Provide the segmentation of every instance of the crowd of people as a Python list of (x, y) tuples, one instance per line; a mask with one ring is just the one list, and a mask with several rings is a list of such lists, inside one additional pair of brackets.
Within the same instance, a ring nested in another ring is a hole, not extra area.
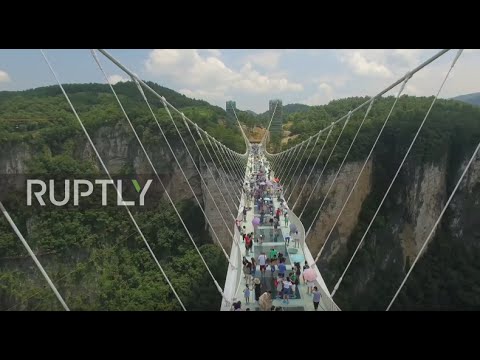
[[(273, 306), (272, 291), (266, 291), (260, 296), (258, 302), (260, 310), (265, 311), (283, 311), (285, 307), (277, 306)], [(321, 294), (317, 286), (313, 286), (312, 297), (314, 309), (316, 312), (318, 309), (321, 298)], [(243, 311), (242, 306), (242, 301), (238, 301), (232, 304), (232, 311)], [(250, 305), (249, 296), (249, 292), (248, 285), (244, 292), (245, 292), (246, 302), (245, 300), (246, 305)], [(250, 307), (246, 307), (245, 310), (246, 311), (250, 311)]]
[[(253, 145), (251, 161), (248, 166), (251, 173), (249, 182), (244, 183), (244, 191), (246, 198), (245, 206), (242, 211), (243, 219), (236, 219), (236, 225), (245, 245), (246, 252), (243, 258), (243, 271), (245, 282), (243, 293), (246, 307), (255, 302), (262, 311), (280, 311), (284, 308), (272, 306), (274, 298), (283, 300), (283, 304), (288, 305), (290, 298), (296, 298), (301, 277), (307, 288), (307, 295), (312, 295), (315, 310), (317, 310), (321, 295), (313, 281), (305, 281), (302, 274), (309, 267), (307, 261), (301, 268), (300, 263), (293, 263), (292, 270), (287, 273), (286, 257), (273, 246), (267, 255), (263, 250), (256, 260), (253, 251), (254, 242), (262, 246), (265, 240), (264, 236), (258, 232), (258, 226), (270, 224), (271, 228), (271, 240), (276, 243), (281, 233), (280, 216), (284, 217), (284, 226), (290, 229), (289, 236), (285, 236), (285, 242), (288, 247), (292, 236), (296, 248), (300, 246), (300, 239), (297, 228), (293, 223), (289, 224), (288, 207), (282, 196), (282, 189), (279, 183), (279, 179), (270, 180), (270, 172), (260, 160), (259, 148)], [(246, 232), (246, 226), (241, 223), (247, 222), (247, 212), (258, 208), (259, 218), (252, 220), (254, 232)], [(270, 289), (262, 293), (261, 278), (265, 279), (266, 271), (271, 272), (272, 283), (275, 290), (275, 296)], [(232, 306), (233, 311), (243, 311), (241, 301), (237, 301)], [(280, 203), (279, 207), (275, 208), (273, 199), (275, 195)], [(259, 267), (259, 277), (257, 277), (257, 263)], [(251, 311), (248, 306), (245, 311)]]

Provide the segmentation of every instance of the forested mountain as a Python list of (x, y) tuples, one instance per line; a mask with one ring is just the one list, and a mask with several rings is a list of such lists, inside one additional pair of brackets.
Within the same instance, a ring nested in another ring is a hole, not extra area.
[(462, 101), (470, 104), (480, 106), (480, 92), (476, 92), (478, 93), (474, 93), (458, 96), (452, 99)]
[[(9, 183), (18, 180), (18, 175), (47, 178), (105, 178), (104, 173), (63, 95), (57, 85), (18, 92), (0, 92), (0, 163), (1, 185), (0, 198), (27, 239), (72, 310), (180, 310), (179, 305), (124, 209), (115, 207), (71, 208), (34, 208), (26, 206), (24, 190), (8, 187)], [(133, 214), (188, 310), (219, 310), (220, 304), (218, 293), (172, 207), (164, 198), (155, 207), (138, 210)], [(152, 172), (108, 85), (96, 84), (66, 84), (65, 89), (112, 175), (125, 175), (129, 177), (152, 176)], [(213, 244), (203, 216), (168, 150), (151, 113), (131, 81), (114, 86), (127, 112), (202, 253), (217, 279), (222, 283), (226, 274), (226, 261), (220, 248)], [(62, 308), (2, 215), (0, 221), (0, 310), (45, 310)], [(148, 84), (225, 145), (243, 153), (245, 145), (237, 126), (225, 122), (225, 111), (204, 101), (190, 99), (171, 90), (152, 83)], [(188, 158), (172, 123), (160, 100), (145, 92), (166, 135), (186, 169), (186, 176), (199, 188), (198, 177)], [(178, 114), (173, 113), (175, 121), (188, 145), (194, 146)]]
[(245, 125), (248, 128), (253, 128), (253, 127), (262, 125), (262, 121), (259, 116), (252, 112), (248, 110), (245, 111), (237, 109), (236, 112), (238, 119), (240, 123)]
[[(458, 101), (438, 99), (421, 134), (335, 298), (343, 310), (384, 310), (409, 267), (456, 181), (461, 170), (480, 138), (480, 108)], [(125, 211), (117, 208), (61, 209), (27, 207), (18, 191), (3, 190), (0, 198), (73, 310), (180, 310), (179, 306)], [(53, 86), (18, 92), (0, 92), (0, 173), (7, 182), (16, 174), (59, 177), (99, 176), (104, 174), (59, 88)], [(480, 302), (480, 246), (480, 164), (479, 160), (456, 198), (394, 307), (400, 309), (478, 309)], [(319, 264), (328, 287), (332, 289), (357, 245), (433, 98), (401, 96), (373, 154), (373, 158), (345, 216), (339, 222)], [(218, 310), (221, 299), (171, 206), (163, 199), (157, 205), (134, 214), (188, 310)], [(133, 83), (127, 82), (114, 85), (124, 106), (184, 219), (221, 286), (225, 278), (227, 262), (205, 225), (205, 221), (168, 150), (156, 124)], [(112, 173), (132, 176), (153, 174), (108, 86), (100, 84), (68, 84), (64, 87)], [(47, 310), (62, 309), (4, 218), (0, 216), (0, 310)], [(376, 100), (326, 204), (307, 242), (313, 254), (317, 253), (339, 210), (394, 101), (392, 97)], [(155, 84), (149, 83), (162, 96), (228, 147), (243, 154), (245, 145), (236, 123), (227, 123), (225, 111), (204, 101), (191, 99)], [(357, 97), (332, 101), (324, 106), (286, 105), (284, 123), (291, 120), (290, 135), (297, 135), (283, 147), (289, 147), (314, 134), (366, 100)], [(311, 180), (298, 204), (302, 207), (309, 193), (313, 195), (302, 219), (307, 229), (364, 116), (360, 111), (352, 116), (316, 190)], [(212, 206), (161, 101), (148, 94), (154, 111), (185, 168), (186, 173), (208, 213)], [(236, 111), (240, 121), (248, 126), (269, 124), (266, 113), (257, 116), (247, 111)], [(324, 165), (342, 127), (337, 125), (330, 135), (318, 163)], [(307, 174), (327, 135), (325, 131), (306, 167)], [(191, 147), (196, 146), (179, 121), (181, 135)], [(315, 181), (321, 176), (318, 168), (312, 177)], [(231, 243), (227, 233), (220, 240)], [(209, 147), (198, 139), (198, 145)]]
[[(175, 91), (161, 86), (148, 80), (146, 83), (148, 85), (160, 95), (165, 97), (174, 107), (181, 108), (191, 106), (211, 106), (208, 102), (189, 98)], [(56, 85), (55, 85), (20, 91), (0, 91), (0, 101), (10, 99), (14, 97), (32, 98), (33, 97), (52, 97), (62, 95), (61, 89)], [(87, 84), (63, 84), (65, 91), (69, 94), (87, 93), (91, 95), (103, 93), (112, 94), (108, 84), (89, 83)], [(142, 100), (141, 96), (136, 86), (132, 81), (120, 82), (114, 85), (115, 91), (120, 95), (126, 96), (133, 100)], [(93, 97), (90, 96), (89, 103), (93, 103)], [(216, 106), (217, 110), (222, 109)], [(88, 96), (84, 98), (86, 100)]]
[[(80, 130), (76, 120), (58, 86), (50, 86), (29, 90), (16, 92), (8, 91), (0, 92), (0, 140), (9, 140), (40, 141), (45, 138), (43, 135), (59, 139)], [(159, 95), (163, 96), (174, 106), (183, 111), (186, 116), (194, 118), (197, 124), (231, 148), (243, 153), (245, 149), (238, 127), (227, 123), (225, 111), (219, 107), (211, 105), (204, 101), (191, 99), (181, 94), (153, 83), (147, 82)], [(82, 119), (88, 127), (92, 129), (114, 124), (125, 118), (108, 85), (104, 84), (66, 84), (64, 87), (73, 104), (82, 115)], [(115, 90), (130, 116), (135, 118), (141, 132), (155, 131), (156, 125), (146, 104), (143, 100), (134, 82), (121, 82), (114, 85)], [(147, 98), (166, 128), (174, 131), (168, 115), (159, 99), (146, 91)]]
[[(296, 113), (300, 113), (309, 112), (307, 111), (311, 108), (309, 105), (294, 103), (296, 104), (288, 104), (283, 106), (282, 111), (283, 113), (284, 119), (290, 115)], [(260, 114), (257, 116), (265, 120), (262, 121), (270, 120), (270, 114), (268, 110)]]
[(310, 106), (309, 105), (294, 103), (296, 104), (288, 104), (284, 106), (283, 107), (283, 112), (284, 116), (287, 116), (294, 113), (305, 112), (307, 112), (310, 108)]
[[(384, 310), (395, 292), (421, 246), (471, 154), (480, 140), (480, 108), (454, 100), (437, 100), (405, 164), (344, 279), (336, 299), (341, 309)], [(480, 213), (480, 160), (477, 160), (421, 260), (393, 309), (480, 309), (480, 287), (472, 285), (480, 280), (479, 256), (480, 219), (471, 215)], [(362, 237), (433, 98), (401, 96), (373, 153), (373, 158), (355, 192), (349, 207), (337, 226), (320, 259), (320, 267), (327, 285), (332, 289)], [(393, 96), (376, 100), (336, 183), (328, 198), (307, 242), (312, 252), (316, 254), (323, 243), (346, 197), (346, 192), (352, 185), (394, 101)], [(332, 101), (328, 105), (312, 107), (306, 114), (292, 114), (294, 120), (290, 130), (298, 136), (283, 148), (288, 147), (307, 138), (364, 102), (368, 98), (350, 98)], [(348, 123), (315, 193), (301, 220), (308, 228), (364, 116), (364, 111), (354, 114)], [(334, 128), (317, 163), (326, 164), (331, 149), (341, 131), (343, 122)], [(301, 211), (323, 166), (314, 174), (297, 211)], [(326, 130), (309, 162), (310, 166), (328, 134)]]

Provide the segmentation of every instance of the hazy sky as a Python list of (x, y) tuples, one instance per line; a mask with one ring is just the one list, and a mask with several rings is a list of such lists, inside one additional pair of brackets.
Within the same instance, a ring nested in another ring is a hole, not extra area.
[[(354, 96), (374, 95), (437, 52), (433, 49), (425, 50), (364, 50), (266, 49), (203, 49), (193, 50), (189, 49), (123, 50), (107, 50), (131, 70), (143, 79), (153, 81), (191, 97), (202, 99), (224, 108), (226, 100), (235, 100), (239, 109), (260, 112), (267, 111), (269, 99), (278, 98), (283, 100), (283, 104), (298, 103), (317, 105), (328, 103), (332, 99)], [(18, 90), (54, 84), (56, 83), (39, 50), (0, 50), (0, 90)], [(88, 49), (78, 50), (47, 50), (46, 53), (63, 83), (74, 82), (105, 82)], [(480, 91), (480, 50), (465, 50), (440, 96), (445, 98)], [(429, 96), (435, 94), (457, 51), (453, 49), (412, 78), (406, 88), (406, 94)], [(129, 77), (99, 53), (100, 58), (113, 82), (122, 81)]]

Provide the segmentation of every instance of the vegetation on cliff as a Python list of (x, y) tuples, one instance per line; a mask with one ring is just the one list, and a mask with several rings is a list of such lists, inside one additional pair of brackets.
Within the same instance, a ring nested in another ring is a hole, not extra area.
[[(80, 210), (28, 208), (19, 201), (18, 194), (11, 193), (4, 202), (34, 250), (40, 257), (68, 304), (75, 310), (179, 310), (179, 306), (124, 210), (115, 208)], [(480, 108), (454, 100), (438, 100), (433, 109), (405, 165), (373, 225), (365, 242), (335, 298), (342, 309), (385, 309), (413, 259), (403, 259), (398, 239), (393, 236), (398, 219), (409, 220), (408, 210), (402, 202), (412, 181), (412, 169), (433, 163), (446, 163), (447, 194), (453, 189), (462, 163), (471, 153), (480, 138)], [(76, 147), (84, 135), (57, 86), (18, 92), (0, 92), (0, 150), (5, 153), (16, 144), (28, 144), (35, 151), (27, 165), (29, 173), (67, 176), (98, 172), (93, 160), (79, 160)], [(394, 309), (476, 309), (480, 303), (480, 287), (474, 284), (480, 277), (478, 261), (480, 233), (478, 221), (471, 217), (466, 218), (461, 235), (454, 234), (451, 225), (455, 215), (450, 210), (444, 218), (438, 232), (395, 305)], [(138, 212), (135, 216), (188, 310), (217, 310), (221, 304), (218, 294), (171, 206), (162, 202), (157, 207)], [(332, 288), (361, 238), (433, 98), (402, 96), (393, 112), (373, 155), (372, 191), (364, 202), (357, 224), (346, 245), (322, 270), (327, 285)], [(0, 217), (0, 308), (40, 310), (61, 308), (5, 220)], [(91, 133), (113, 128), (126, 121), (107, 85), (98, 84), (71, 84), (64, 87)], [(190, 99), (171, 90), (149, 83), (172, 104), (227, 146), (241, 153), (245, 151), (244, 142), (236, 125), (225, 122), (225, 111), (203, 101)], [(294, 106), (302, 111), (287, 114), (284, 123), (289, 122), (292, 140), (283, 146), (283, 150), (302, 141), (364, 102), (367, 98), (349, 98), (331, 102), (327, 105), (310, 107)], [(212, 244), (199, 209), (189, 200), (178, 204), (196, 241), (218, 280), (224, 282), (227, 263), (219, 248)], [(164, 142), (149, 111), (132, 83), (118, 83), (115, 87), (137, 130), (147, 146)], [(391, 96), (376, 101), (347, 161), (361, 161), (365, 159), (394, 101)], [(337, 169), (363, 118), (363, 112), (353, 115), (325, 171), (330, 172)], [(148, 95), (168, 138), (180, 146), (175, 130), (160, 101)], [(480, 189), (478, 184), (461, 205), (472, 214), (480, 212)], [(249, 127), (268, 124), (266, 117), (238, 111), (239, 119)], [(318, 164), (324, 164), (341, 130), (341, 126), (336, 126), (329, 138)], [(315, 198), (306, 209), (303, 219), (307, 229), (321, 201)], [(309, 162), (311, 167), (327, 135), (323, 133)], [(190, 136), (184, 127), (180, 125), (182, 136)]]
[[(181, 309), (158, 268), (124, 209), (116, 207), (74, 209), (70, 207), (40, 209), (25, 206), (25, 198), (14, 192), (3, 196), (3, 202), (72, 310), (177, 310)], [(94, 157), (79, 157), (79, 150), (86, 145), (86, 138), (58, 86), (51, 86), (19, 92), (0, 92), (0, 149), (3, 156), (11, 156), (10, 150), (18, 146), (28, 147), (31, 157), (26, 163), (26, 173), (55, 178), (78, 177), (102, 174)], [(221, 300), (217, 290), (170, 204), (162, 202), (155, 207), (134, 212), (135, 218), (188, 310), (219, 310)], [(50, 310), (62, 308), (3, 216), (0, 219), (0, 310)], [(93, 138), (100, 132), (111, 134), (119, 124), (130, 132), (128, 139), (135, 141), (120, 109), (107, 84), (66, 84), (65, 89), (77, 111)], [(203, 101), (190, 99), (171, 90), (149, 83), (162, 96), (228, 147), (243, 153), (245, 145), (238, 128), (225, 122), (225, 111)], [(213, 244), (206, 229), (203, 216), (194, 202), (186, 200), (176, 204), (202, 253), (218, 281), (223, 284), (226, 274), (227, 262), (220, 248)], [(115, 88), (137, 131), (147, 147), (166, 145), (152, 116), (133, 82), (115, 84)], [(147, 95), (170, 142), (183, 152), (178, 135), (160, 101)], [(186, 140), (190, 136), (180, 119), (177, 125)], [(120, 172), (132, 174), (132, 163)]]
[[(413, 259), (404, 260), (396, 229), (399, 223), (413, 220), (404, 202), (411, 187), (415, 168), (436, 164), (446, 163), (447, 194), (437, 194), (448, 197), (458, 179), (462, 164), (472, 153), (480, 138), (480, 108), (454, 100), (437, 100), (405, 164), (369, 232), (362, 247), (346, 275), (336, 298), (341, 309), (384, 310), (401, 282)], [(394, 309), (470, 309), (479, 307), (480, 287), (471, 284), (480, 277), (480, 267), (474, 257), (478, 256), (479, 222), (471, 219), (465, 225), (460, 241), (449, 225), (455, 220), (451, 211), (444, 218), (426, 254), (421, 260), (397, 302)], [(373, 154), (372, 190), (363, 203), (356, 227), (347, 242), (347, 246), (339, 251), (328, 263), (322, 265), (322, 273), (329, 288), (333, 288), (362, 237), (430, 105), (433, 98), (402, 96), (399, 100)], [(290, 130), (299, 136), (286, 146), (289, 147), (307, 138), (364, 102), (367, 98), (350, 98), (333, 101), (324, 106), (311, 107), (309, 112), (292, 114), (287, 120), (293, 123)], [(394, 101), (393, 96), (376, 101), (346, 161), (364, 161)], [(364, 111), (352, 116), (325, 171), (326, 174), (337, 170), (364, 116)], [(332, 132), (317, 165), (320, 169), (325, 164), (342, 126), (338, 124)], [(478, 185), (460, 206), (478, 212), (480, 194)], [(321, 202), (321, 198), (313, 200), (307, 207), (302, 220), (308, 229)], [(326, 131), (322, 136), (309, 162), (311, 167), (327, 135)], [(300, 201), (301, 209), (309, 194)], [(328, 201), (335, 201), (330, 193)], [(308, 151), (302, 161), (306, 161)]]

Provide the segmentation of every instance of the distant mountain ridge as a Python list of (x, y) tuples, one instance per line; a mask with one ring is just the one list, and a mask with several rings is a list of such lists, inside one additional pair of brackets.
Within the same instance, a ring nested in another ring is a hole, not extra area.
[(477, 93), (473, 93), (462, 95), (452, 98), (453, 100), (457, 100), (468, 103), (473, 105), (480, 106), (480, 92), (475, 92)]
[[(311, 107), (311, 106), (303, 104), (298, 103), (294, 103), (292, 104), (288, 104), (283, 106), (283, 116), (287, 116), (294, 113), (301, 112), (308, 112)], [(259, 116), (266, 116), (269, 114), (269, 110), (268, 110), (264, 112), (257, 115)]]
[[(188, 97), (183, 94), (150, 81), (145, 82), (160, 95), (165, 97), (173, 106), (180, 108), (200, 106), (209, 107), (220, 113), (226, 110), (211, 104), (206, 101)], [(61, 89), (56, 85), (47, 86), (17, 91), (0, 91), (0, 101), (6, 101), (18, 96), (27, 97), (48, 97), (62, 95)], [(95, 94), (104, 93), (111, 94), (111, 90), (108, 84), (92, 83), (73, 83), (62, 85), (69, 96), (73, 94), (77, 95), (83, 93)], [(135, 84), (131, 81), (121, 82), (114, 85), (117, 94), (124, 95), (133, 100), (144, 102)]]
[(311, 106), (307, 105), (298, 103), (293, 103), (295, 104), (291, 104), (285, 105), (283, 108), (283, 112), (285, 116), (289, 115), (293, 113), (300, 112), (305, 112), (309, 110)]

